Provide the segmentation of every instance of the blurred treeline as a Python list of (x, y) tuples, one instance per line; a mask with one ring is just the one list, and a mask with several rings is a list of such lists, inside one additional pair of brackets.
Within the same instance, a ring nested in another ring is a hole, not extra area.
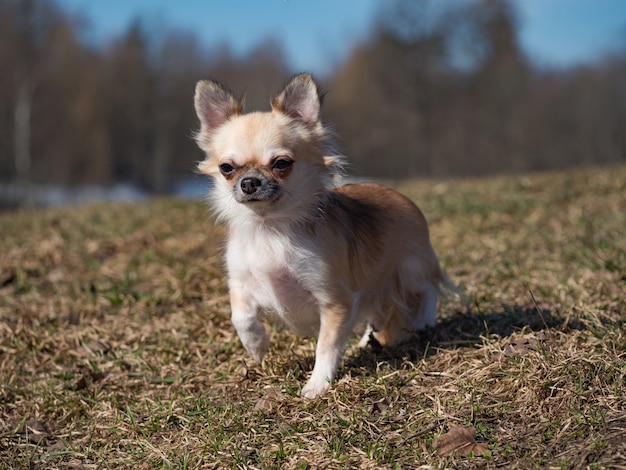
[[(498, 172), (517, 172), (626, 161), (626, 43), (589, 65), (556, 70), (535, 64), (520, 47), (518, 39), (519, 19), (507, 0), (438, 3), (395, 0), (383, 3), (368, 41), (359, 45), (329, 76), (320, 77), (326, 91), (325, 116), (334, 123), (354, 174), (381, 177), (476, 175)], [(244, 57), (236, 55), (224, 43), (208, 50), (191, 34), (137, 21), (121, 36), (98, 48), (82, 40), (86, 27), (60, 9), (53, 0), (0, 0), (0, 181), (78, 185), (129, 181), (149, 191), (166, 192), (173, 176), (190, 175), (201, 156), (191, 137), (197, 126), (192, 103), (195, 81), (211, 76), (246, 94), (248, 109), (266, 109), (270, 98), (292, 73), (278, 39), (268, 39)]]
[(460, 2), (446, 10), (433, 11), (434, 2), (393, 2), (382, 14), (371, 40), (354, 51), (332, 79), (334, 94), (328, 102), (357, 172), (391, 177), (406, 176), (480, 175), (500, 172), (522, 172), (626, 161), (626, 34), (621, 48), (590, 65), (564, 70), (547, 69), (535, 65), (521, 48), (518, 37), (519, 19), (510, 2), (496, 0)]

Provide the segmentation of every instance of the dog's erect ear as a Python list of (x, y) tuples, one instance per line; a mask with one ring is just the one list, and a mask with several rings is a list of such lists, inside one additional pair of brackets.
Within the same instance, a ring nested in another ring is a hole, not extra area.
[(214, 130), (228, 120), (231, 116), (241, 114), (243, 110), (243, 100), (235, 98), (230, 90), (217, 82), (209, 80), (205, 80), (197, 82), (195, 93), (194, 101), (196, 113), (201, 123), (202, 128), (201, 132)]
[(310, 74), (304, 73), (295, 76), (287, 85), (281, 93), (272, 100), (271, 105), (273, 110), (283, 113), (293, 118), (310, 125), (317, 123), (319, 119), (319, 113), (321, 101), (317, 85)]

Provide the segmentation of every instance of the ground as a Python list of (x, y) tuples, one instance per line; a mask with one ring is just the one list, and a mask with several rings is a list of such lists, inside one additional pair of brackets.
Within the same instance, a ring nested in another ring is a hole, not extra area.
[(298, 397), (314, 362), (314, 341), (271, 326), (272, 349), (261, 366), (247, 357), (230, 323), (228, 301), (221, 256), (224, 232), (212, 223), (203, 203), (166, 199), (137, 204), (107, 204), (0, 214), (0, 468), (425, 468), (626, 468), (626, 166), (556, 173), (469, 180), (414, 181), (395, 185), (420, 205), (430, 222), (432, 242), (447, 273), (467, 292), (467, 303), (451, 298), (441, 300), (437, 327), (394, 349), (356, 349), (356, 335), (330, 392), (312, 401)]

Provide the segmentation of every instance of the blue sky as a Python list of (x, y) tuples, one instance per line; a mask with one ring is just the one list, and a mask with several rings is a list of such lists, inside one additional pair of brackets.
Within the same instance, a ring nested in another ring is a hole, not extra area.
[[(141, 16), (151, 23), (191, 32), (209, 49), (227, 42), (236, 53), (245, 53), (262, 39), (272, 36), (283, 42), (290, 64), (296, 70), (305, 70), (317, 73), (328, 73), (347, 54), (355, 43), (366, 37), (383, 0), (56, 0), (60, 5), (70, 12), (82, 14), (87, 20), (90, 41), (104, 42), (125, 30), (134, 18)], [(521, 41), (525, 50), (540, 63), (559, 66), (568, 66), (595, 60), (614, 48), (626, 49), (626, 0), (514, 0), (521, 18)], [(444, 2), (469, 0), (436, 0)]]

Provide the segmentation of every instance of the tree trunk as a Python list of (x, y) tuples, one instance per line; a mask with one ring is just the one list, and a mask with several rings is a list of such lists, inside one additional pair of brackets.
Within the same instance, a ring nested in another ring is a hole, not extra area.
[(33, 202), (31, 175), (31, 124), (32, 98), (33, 92), (31, 80), (27, 77), (19, 81), (14, 112), (14, 139), (15, 165), (21, 205), (32, 206)]

